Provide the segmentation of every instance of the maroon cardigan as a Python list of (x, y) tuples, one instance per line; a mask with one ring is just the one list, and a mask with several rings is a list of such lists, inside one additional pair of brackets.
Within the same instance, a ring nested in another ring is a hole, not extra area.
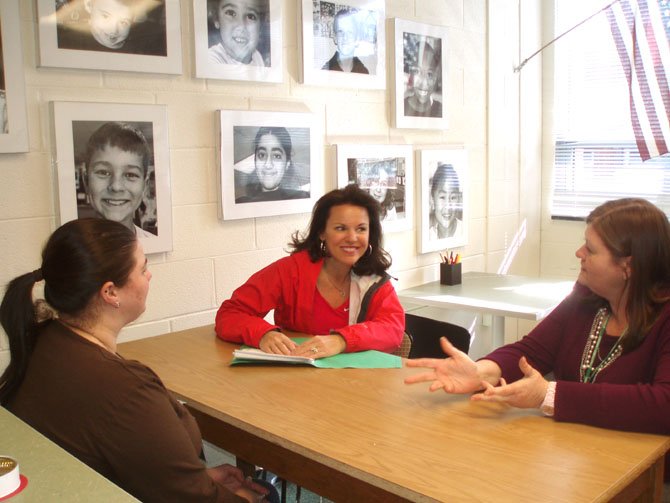
[[(629, 353), (622, 355), (598, 374), (594, 383), (580, 383), (581, 357), (598, 307), (587, 299), (591, 294), (590, 290), (577, 284), (572, 293), (526, 336), (517, 342), (500, 348), (485, 357), (496, 362), (502, 370), (502, 375), (509, 383), (523, 377), (518, 365), (519, 358), (524, 354), (532, 366), (544, 375), (553, 372), (556, 382), (555, 409), (554, 420), (581, 423), (605, 428), (666, 435), (670, 435), (670, 301), (664, 306), (658, 318), (640, 346)], [(604, 355), (613, 347), (616, 337), (603, 337), (600, 353)], [(670, 456), (666, 461), (666, 481), (669, 474)]]

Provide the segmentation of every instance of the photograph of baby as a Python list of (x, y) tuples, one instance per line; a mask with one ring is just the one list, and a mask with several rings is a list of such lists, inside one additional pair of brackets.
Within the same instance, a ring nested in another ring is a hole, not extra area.
[(420, 230), (421, 234), (420, 242), (421, 246), (420, 252), (437, 251), (452, 247), (465, 245), (467, 241), (467, 202), (466, 198), (467, 170), (467, 157), (465, 149), (447, 149), (443, 150), (420, 150), (421, 168), (421, 210), (422, 214)]
[(78, 218), (94, 217), (117, 221), (134, 231), (137, 236), (143, 238), (157, 237), (159, 230), (155, 182), (155, 169), (153, 155), (153, 124), (149, 122), (125, 122), (73, 121), (72, 125), (73, 141), (75, 152), (75, 180)]
[(57, 48), (88, 51), (111, 52), (157, 56), (167, 56), (166, 14), (164, 0), (54, 0), (56, 4), (57, 34)]
[(260, 202), (293, 200), (310, 198), (310, 128), (287, 128), (279, 126), (233, 126), (235, 203), (239, 204)]

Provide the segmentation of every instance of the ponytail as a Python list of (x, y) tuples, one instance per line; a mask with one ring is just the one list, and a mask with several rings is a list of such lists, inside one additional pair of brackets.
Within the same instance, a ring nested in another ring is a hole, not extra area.
[[(118, 222), (104, 219), (87, 218), (69, 221), (54, 231), (42, 251), (42, 268), (18, 277), (10, 282), (0, 307), (0, 323), (9, 338), (10, 364), (0, 377), (0, 405), (5, 405), (19, 387), (26, 373), (31, 355), (35, 347), (40, 329), (46, 323), (40, 320), (52, 317), (43, 315), (45, 305), (61, 314), (76, 316), (84, 312), (95, 294), (106, 281), (111, 281), (119, 287), (125, 285), (134, 265), (134, 254), (137, 244), (135, 233)], [(34, 284), (44, 279), (44, 300), (34, 303), (32, 297)]]
[(41, 280), (41, 270), (31, 272), (13, 279), (8, 286), (0, 307), (0, 322), (8, 337), (10, 353), (10, 363), (0, 377), (0, 405), (5, 405), (19, 386), (22, 381), (27, 369), (31, 354), (36, 343), (38, 324), (36, 308), (31, 295), (36, 282)]

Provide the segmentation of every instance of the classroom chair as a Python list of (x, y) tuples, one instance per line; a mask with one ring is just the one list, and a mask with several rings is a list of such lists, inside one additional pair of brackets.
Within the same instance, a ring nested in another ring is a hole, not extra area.
[(441, 337), (445, 337), (458, 349), (468, 354), (471, 342), (471, 334), (466, 328), (447, 322), (415, 315), (410, 313), (405, 313), (406, 325), (406, 332), (410, 334), (412, 340), (409, 358), (444, 358), (445, 356), (439, 341)]

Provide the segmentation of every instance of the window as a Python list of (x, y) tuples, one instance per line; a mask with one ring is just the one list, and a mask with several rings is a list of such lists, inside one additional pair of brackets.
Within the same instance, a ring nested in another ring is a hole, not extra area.
[[(583, 219), (594, 207), (607, 200), (624, 197), (644, 197), (670, 213), (670, 156), (666, 155), (642, 162), (638, 153), (630, 121), (629, 90), (612, 37), (606, 12), (602, 12), (554, 43), (554, 137), (555, 153), (551, 204), (552, 218)], [(612, 1), (584, 0), (573, 2), (555, 0), (554, 30), (558, 36)]]

